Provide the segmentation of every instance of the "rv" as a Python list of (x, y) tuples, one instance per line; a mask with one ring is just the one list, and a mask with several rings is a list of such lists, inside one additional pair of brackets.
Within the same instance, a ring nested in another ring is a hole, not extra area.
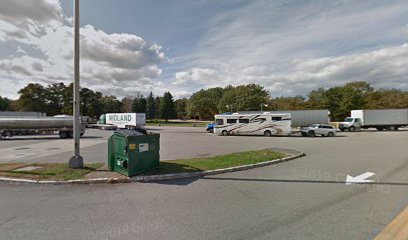
[(242, 114), (220, 115), (215, 115), (215, 120), (214, 133), (218, 135), (224, 135), (222, 136), (233, 135), (252, 135), (275, 136), (289, 136), (291, 132), (291, 115), (288, 113), (272, 114)]

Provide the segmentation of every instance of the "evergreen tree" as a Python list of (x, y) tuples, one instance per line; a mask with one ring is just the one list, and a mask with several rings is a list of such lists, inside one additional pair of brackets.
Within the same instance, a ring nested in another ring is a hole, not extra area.
[(166, 122), (170, 119), (175, 118), (175, 104), (173, 98), (173, 97), (170, 92), (165, 92), (161, 103), (160, 106), (160, 116), (161, 118), (166, 120)]
[(161, 107), (161, 103), (162, 97), (156, 97), (155, 100), (155, 119), (156, 119), (160, 118), (161, 114), (160, 111)]
[(155, 118), (156, 108), (155, 104), (155, 100), (151, 91), (148, 97), (147, 96), (146, 105), (146, 115), (147, 119), (151, 119), (150, 120)]
[(138, 113), (146, 113), (146, 99), (145, 99), (142, 94), (141, 96), (134, 99), (132, 106), (132, 111)]

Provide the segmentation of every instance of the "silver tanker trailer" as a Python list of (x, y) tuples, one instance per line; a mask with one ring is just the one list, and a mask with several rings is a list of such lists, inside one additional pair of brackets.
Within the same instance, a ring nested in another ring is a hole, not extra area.
[[(10, 137), (13, 135), (17, 134), (30, 132), (34, 133), (47, 132), (58, 132), (60, 138), (72, 138), (73, 134), (73, 117), (13, 117), (0, 117), (0, 137)], [(85, 129), (84, 125), (81, 125), (81, 136), (85, 133)]]

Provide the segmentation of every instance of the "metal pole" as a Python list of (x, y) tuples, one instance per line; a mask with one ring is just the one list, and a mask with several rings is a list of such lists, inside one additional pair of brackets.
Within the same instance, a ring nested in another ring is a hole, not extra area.
[(79, 39), (80, 35), (79, 28), (79, 0), (74, 0), (74, 13), (73, 11), (74, 27), (74, 77), (73, 90), (74, 92), (73, 111), (74, 139), (74, 156), (71, 157), (69, 161), (69, 168), (83, 168), (84, 164), (82, 156), (80, 156), (80, 97), (79, 93), (80, 85), (80, 76), (79, 71), (80, 63), (79, 65), (80, 57), (80, 45)]

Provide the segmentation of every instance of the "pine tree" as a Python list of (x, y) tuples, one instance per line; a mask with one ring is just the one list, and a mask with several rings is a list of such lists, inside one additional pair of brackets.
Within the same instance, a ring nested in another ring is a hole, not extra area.
[(160, 106), (160, 116), (161, 118), (166, 120), (166, 122), (170, 119), (175, 118), (175, 104), (173, 98), (173, 97), (170, 92), (165, 92), (161, 103)]
[(156, 108), (155, 104), (155, 100), (151, 91), (148, 97), (147, 96), (146, 105), (146, 117), (151, 120), (155, 118)]

